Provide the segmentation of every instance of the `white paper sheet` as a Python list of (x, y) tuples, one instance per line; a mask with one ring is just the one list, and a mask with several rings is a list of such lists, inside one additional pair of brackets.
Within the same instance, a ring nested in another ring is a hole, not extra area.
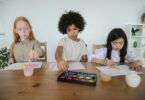
[[(85, 69), (85, 67), (79, 62), (71, 62), (73, 63), (69, 63), (69, 67), (68, 70), (78, 70)], [(59, 71), (58, 66), (57, 68), (57, 63), (55, 62), (51, 63), (49, 65), (49, 70), (54, 71)]]
[(126, 65), (121, 65), (117, 66), (117, 68), (113, 68), (105, 66), (95, 67), (102, 72), (102, 73), (111, 75), (112, 76), (116, 76), (127, 75), (129, 72), (130, 71), (128, 66)]
[(59, 71), (58, 66), (57, 68), (57, 63), (53, 62), (52, 62), (50, 63), (49, 64), (49, 70), (52, 71)]
[(41, 68), (43, 63), (44, 62), (28, 62), (24, 63), (16, 63), (12, 64), (7, 67), (6, 66), (4, 70), (16, 70), (23, 69), (27, 67), (37, 68)]

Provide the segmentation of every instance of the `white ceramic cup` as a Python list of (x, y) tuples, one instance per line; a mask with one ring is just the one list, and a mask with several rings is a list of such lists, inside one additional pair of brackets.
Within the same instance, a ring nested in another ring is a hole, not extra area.
[(128, 86), (135, 88), (135, 87), (139, 86), (139, 85), (141, 81), (141, 77), (137, 74), (138, 73), (134, 71), (130, 71), (125, 77), (126, 82)]
[(34, 68), (29, 67), (25, 67), (27, 68), (24, 68), (24, 74), (27, 78), (28, 77), (32, 76), (34, 72)]

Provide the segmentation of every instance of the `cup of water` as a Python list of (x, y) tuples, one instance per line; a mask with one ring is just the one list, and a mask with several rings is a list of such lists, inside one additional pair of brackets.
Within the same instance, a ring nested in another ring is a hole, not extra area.
[(107, 82), (111, 81), (111, 75), (109, 73), (105, 73), (101, 72), (101, 79), (103, 82)]
[(27, 78), (28, 77), (32, 76), (34, 72), (34, 68), (30, 67), (26, 67), (25, 69), (24, 67), (24, 74)]

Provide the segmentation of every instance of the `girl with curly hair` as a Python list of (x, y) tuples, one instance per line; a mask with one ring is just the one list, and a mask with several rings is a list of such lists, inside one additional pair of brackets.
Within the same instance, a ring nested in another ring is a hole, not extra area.
[(61, 16), (58, 24), (58, 28), (62, 35), (63, 33), (63, 35), (67, 34), (67, 36), (61, 39), (58, 44), (55, 54), (55, 58), (57, 62), (59, 68), (63, 70), (67, 70), (68, 68), (68, 62), (72, 61), (76, 61), (87, 62), (87, 50), (86, 45), (84, 41), (78, 37), (78, 33), (83, 31), (84, 28), (86, 23), (85, 22), (83, 17), (78, 12), (70, 11), (68, 12), (67, 12)]

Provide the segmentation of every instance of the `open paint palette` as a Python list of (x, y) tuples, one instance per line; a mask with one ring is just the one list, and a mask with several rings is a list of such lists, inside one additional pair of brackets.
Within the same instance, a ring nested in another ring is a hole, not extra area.
[(80, 72), (66, 71), (68, 72), (63, 72), (58, 78), (57, 80), (60, 81), (72, 83), (76, 83), (84, 85), (96, 86), (97, 77), (96, 74), (92, 73), (88, 73)]

